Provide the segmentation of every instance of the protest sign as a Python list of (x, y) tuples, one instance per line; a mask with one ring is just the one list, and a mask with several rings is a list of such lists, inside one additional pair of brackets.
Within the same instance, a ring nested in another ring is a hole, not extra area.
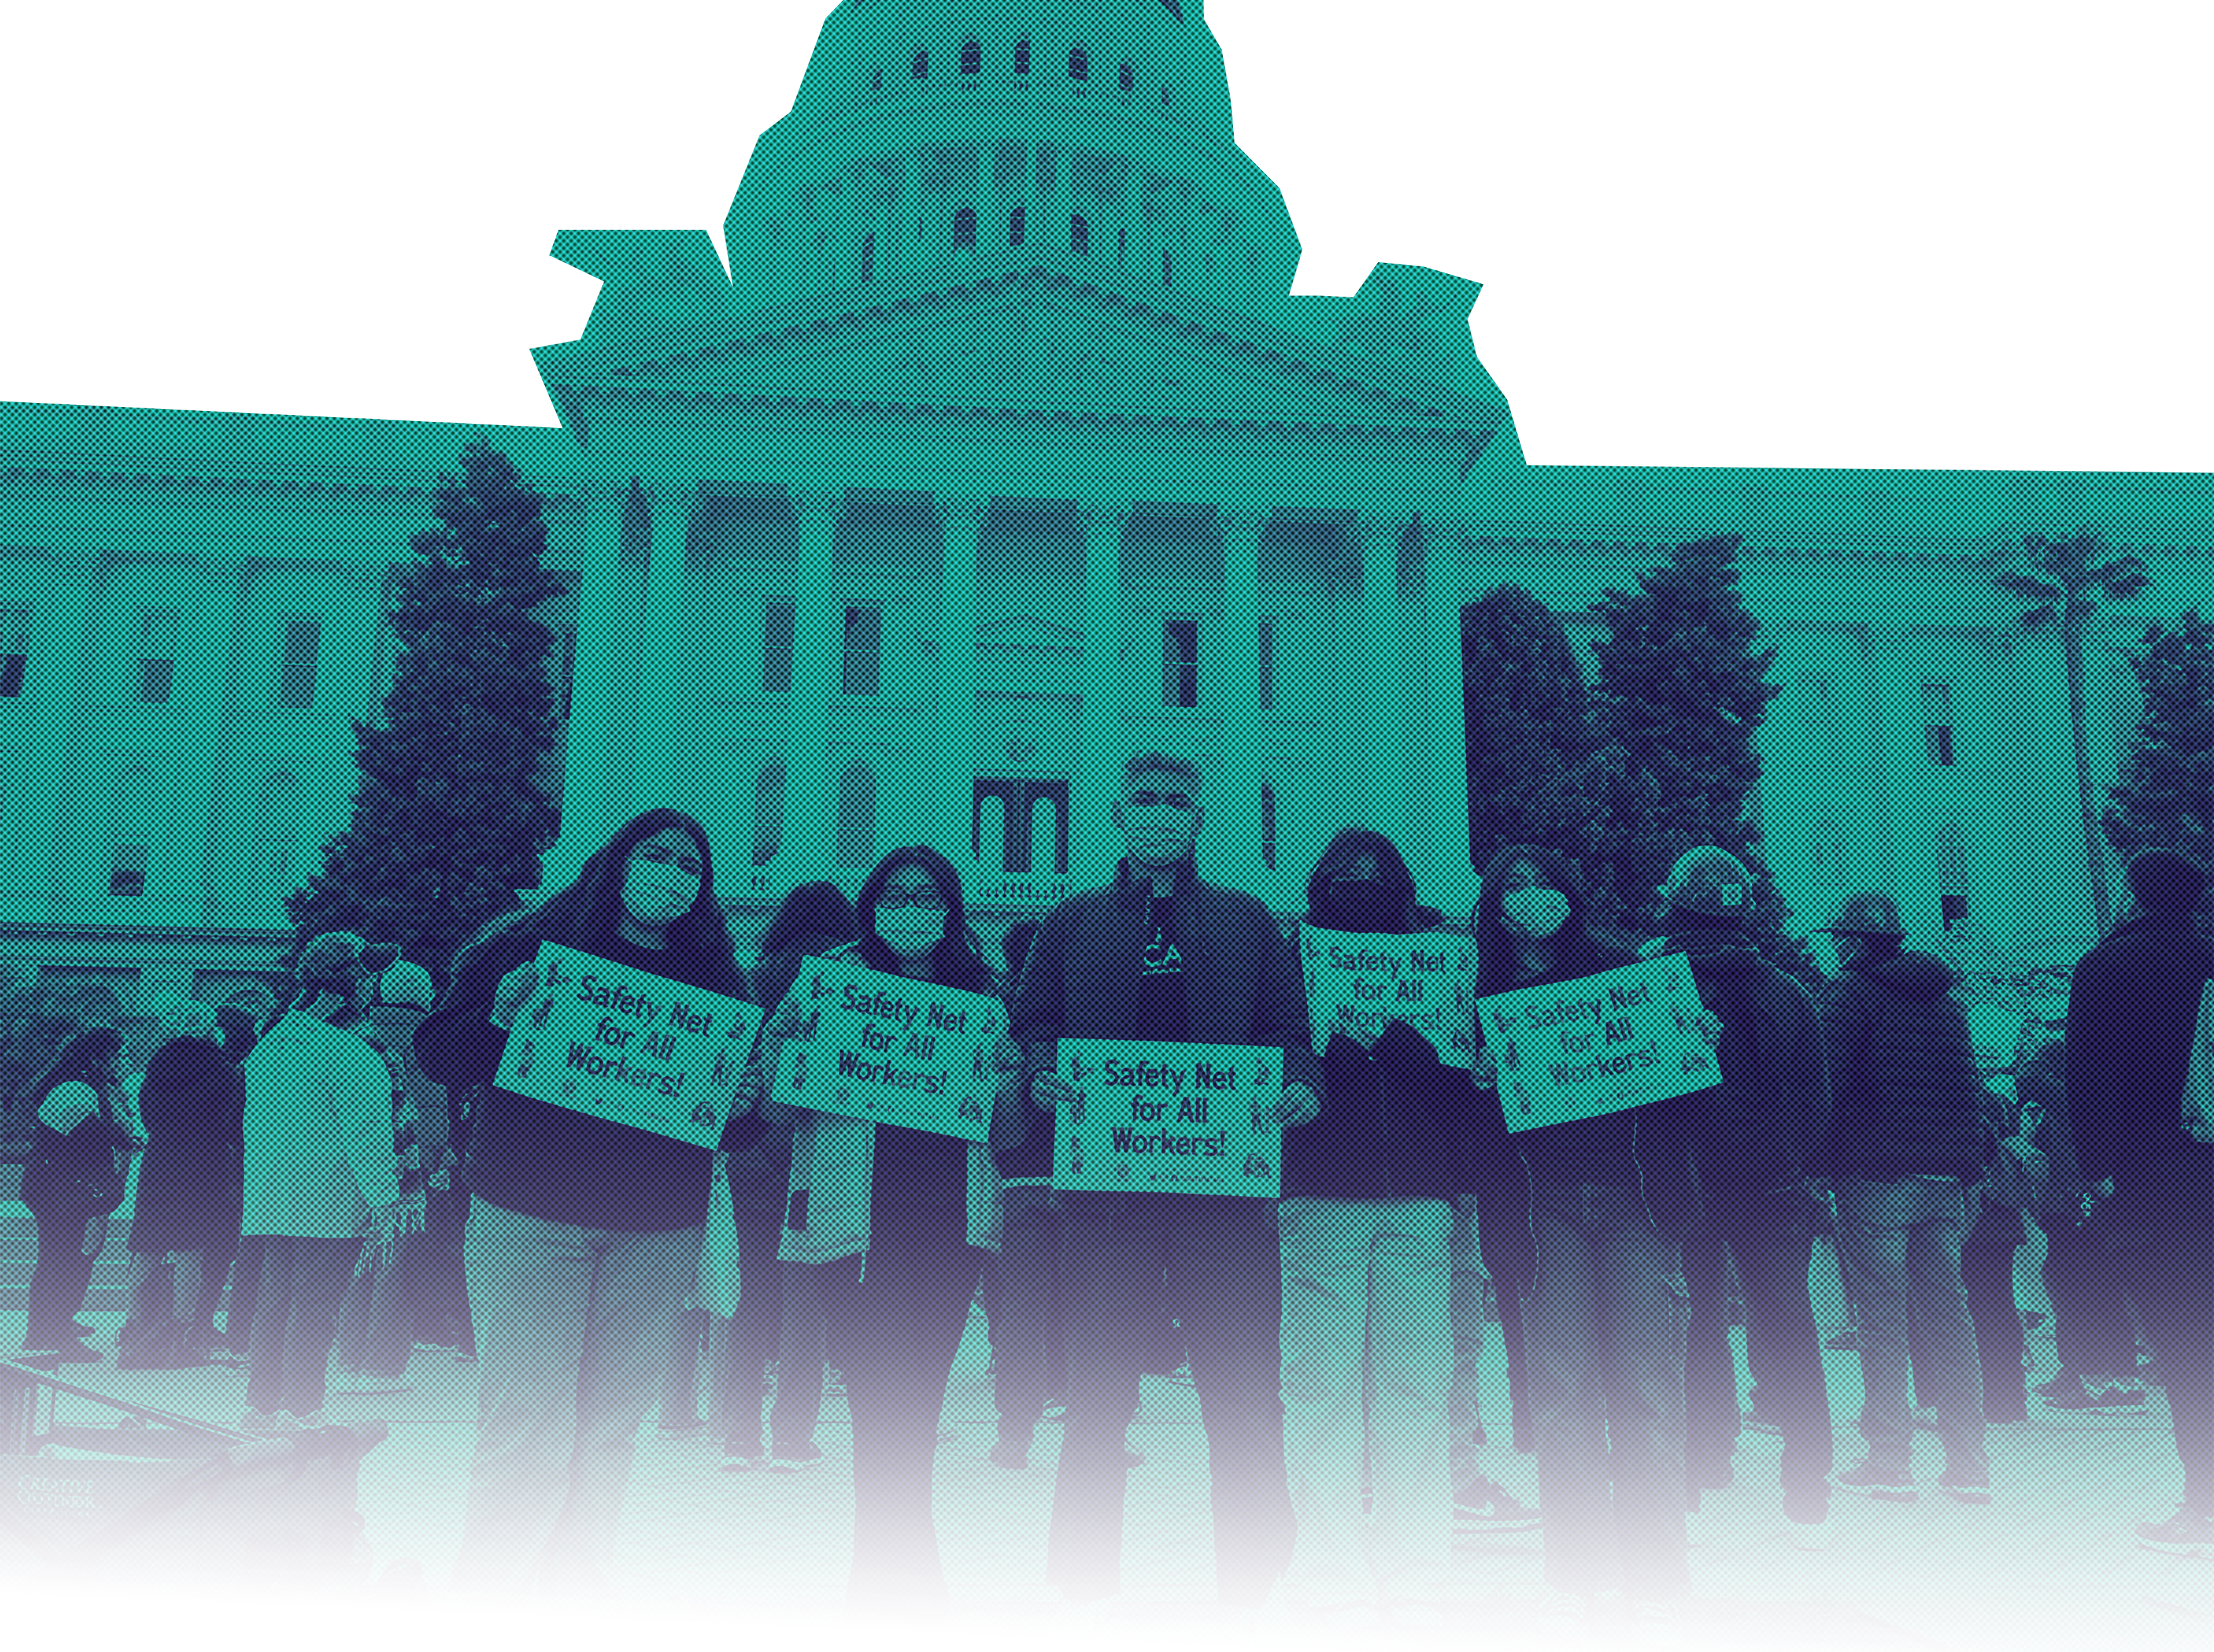
[(547, 941), (537, 952), (540, 986), (508, 1037), (494, 1081), (502, 1088), (593, 1116), (712, 1148), (719, 1143), (761, 1016), (759, 1010), (737, 999), (707, 992)]
[(1342, 1031), (1366, 1047), (1373, 1047), (1388, 1020), (1401, 1019), (1429, 1040), (1445, 1065), (1465, 1070), (1473, 1056), (1474, 942), (1441, 930), (1409, 935), (1341, 933), (1301, 925), (1301, 948), (1315, 1050), (1323, 1054), (1333, 1031)]
[(1497, 994), (1477, 1001), (1487, 1048), (1492, 1057), (1506, 1122), (1512, 1132), (1612, 1113), (1707, 1087), (1719, 1081), (1719, 1068), (1695, 1021), (1702, 1006), (1684, 954), (1672, 951), (1627, 967), (1575, 980)]
[(993, 1057), (1006, 1024), (1004, 1006), (991, 996), (875, 971), (849, 958), (811, 960), (791, 991), (800, 1017), (792, 1041), (804, 1054), (781, 1065), (776, 1099), (787, 1104), (897, 1125), (980, 1143), (987, 1142), (998, 1077)]
[(1061, 1190), (1104, 1191), (1151, 1190), (1277, 1197), (1281, 1193), (1281, 1128), (1273, 1118), (1282, 1093), (1282, 1051), (1270, 1047), (1226, 1047), (1144, 1042), (1064, 1039), (1057, 1044), (1056, 1068), (1075, 1094), (1056, 1112), (1054, 1185)]

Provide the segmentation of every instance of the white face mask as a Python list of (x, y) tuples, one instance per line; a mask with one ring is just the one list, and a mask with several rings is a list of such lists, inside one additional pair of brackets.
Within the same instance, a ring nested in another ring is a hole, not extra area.
[(1505, 891), (1501, 896), (1502, 916), (1517, 930), (1533, 939), (1550, 937), (1563, 927), (1569, 914), (1569, 902), (1563, 891), (1547, 888), (1531, 888)]
[(873, 925), (877, 935), (895, 955), (905, 958), (920, 958), (934, 947), (944, 937), (948, 915), (942, 911), (926, 908), (879, 906), (874, 914)]
[(1142, 862), (1159, 865), (1179, 859), (1191, 846), (1195, 835), (1193, 811), (1179, 805), (1129, 803), (1123, 805), (1122, 817), (1127, 843), (1132, 857)]
[(633, 858), (627, 871), (623, 896), (624, 905), (634, 921), (643, 925), (660, 927), (690, 911), (700, 893), (701, 879), (675, 864)]

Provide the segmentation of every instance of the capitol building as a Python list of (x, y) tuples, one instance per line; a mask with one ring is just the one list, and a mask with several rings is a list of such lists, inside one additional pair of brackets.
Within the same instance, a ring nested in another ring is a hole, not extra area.
[(705, 229), (562, 232), (552, 254), (603, 283), (577, 339), (535, 352), (559, 430), (0, 402), (0, 964), (210, 996), (271, 970), (291, 940), (282, 902), (346, 817), (353, 782), (351, 719), (376, 716), (393, 669), (389, 578), (466, 442), (483, 436), (546, 496), (566, 725), (555, 882), (639, 808), (669, 802), (707, 825), (743, 943), (795, 883), (832, 874), (851, 887), (886, 848), (919, 840), (952, 855), (988, 928), (1110, 875), (1116, 851), (1107, 806), (1125, 756), (1154, 747), (1191, 756), (1207, 774), (1202, 872), (1295, 913), (1315, 856), (1341, 824), (1373, 823), (1405, 847), (1425, 901), (1464, 919), (1473, 902), (1459, 633), (1461, 605), (1502, 582), (1526, 586), (1589, 645), (1593, 604), (1686, 541), (1729, 533), (1782, 688), (1758, 733), (1765, 852), (1800, 928), (1824, 921), (1856, 887), (1892, 890), (1916, 944), (1979, 963), (2068, 963), (2093, 938), (2061, 654), (1989, 580), (1993, 554), (2089, 526), (2148, 563), (2155, 603), (2092, 620), (2086, 669), (2095, 782), (2112, 778), (2138, 710), (2123, 651), (2208, 587), (2214, 479), (2166, 474), (1532, 466), (1470, 333), (1480, 284), (1459, 273), (1379, 262), (1351, 295), (1291, 295), (1302, 247), (1278, 186), (1236, 143), (1226, 64), (1196, 0), (847, 0), (829, 15), (789, 114), (758, 138), (723, 225), (728, 269)]

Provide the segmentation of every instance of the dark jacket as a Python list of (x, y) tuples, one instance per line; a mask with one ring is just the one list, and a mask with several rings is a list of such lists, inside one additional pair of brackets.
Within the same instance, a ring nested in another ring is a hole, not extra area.
[[(1189, 857), (1178, 868), (1169, 903), (1187, 984), (1186, 1043), (1273, 1047), (1284, 1051), (1284, 1079), (1323, 1093), (1321, 1065), (1312, 1050), (1307, 1002), (1297, 953), (1274, 915), (1256, 897), (1201, 882)], [(1111, 885), (1072, 896), (1049, 912), (1031, 949), (1011, 1013), (1012, 1036), (1024, 1050), (1025, 1081), (1052, 1066), (1052, 1043), (1061, 1038), (1148, 1040), (1159, 1035), (1141, 1023), (1128, 967), (1148, 941), (1149, 891), (1123, 861)], [(1003, 1174), (1035, 1175), (1022, 1149), (1029, 1146), (1041, 1160), (1050, 1149), (1049, 1131), (1024, 1126), (1020, 1142), (994, 1143)]]
[(111, 1092), (98, 1088), (99, 1105), (65, 1134), (35, 1117), (46, 1096), (42, 1092), (32, 1101), (34, 1138), (21, 1189), (20, 1200), (34, 1212), (68, 1221), (113, 1213), (119, 1206), (126, 1187), (128, 1148), (133, 1138), (114, 1114)]
[(2066, 1108), (2065, 1055), (2063, 1039), (2045, 1040), (2018, 1068), (2015, 1078), (2016, 1094), (2022, 1111), (2035, 1120), (2031, 1141), (2046, 1158), (2049, 1173), (2037, 1213), (2042, 1219), (2071, 1223), (2078, 1216), (2085, 1185), (2076, 1156)]
[(139, 1178), (128, 1243), (132, 1252), (158, 1257), (172, 1250), (199, 1250), (237, 1242), (242, 1221), (244, 1081), (239, 1068), (212, 1039), (187, 1037), (171, 1039), (155, 1051), (138, 1094), (140, 1114), (149, 1138)]
[[(527, 933), (496, 936), (466, 959), (453, 986), (415, 1032), (416, 1055), (425, 1074), (466, 1110), (468, 1184), (475, 1196), (501, 1208), (548, 1221), (618, 1232), (669, 1232), (701, 1225), (706, 1220), (711, 1157), (707, 1148), (505, 1091), (492, 1085), (508, 1035), (489, 1019), (497, 988), (506, 974), (538, 954), (539, 939)], [(596, 956), (658, 975), (669, 966), (665, 956), (613, 937), (593, 949)], [(725, 1152), (743, 1149), (761, 1133), (757, 1115), (731, 1118), (720, 1144)], [(690, 983), (737, 995), (743, 984)]]
[[(1587, 1119), (1575, 1120), (1509, 1134), (1496, 1090), (1479, 1089), (1476, 1153), (1480, 1161), (1502, 1151), (1518, 1155), (1521, 1163), (1520, 1210), (1508, 1209), (1498, 1196), (1500, 1176), (1479, 1165), (1476, 1177), (1487, 1269), (1495, 1251), (1489, 1211), (1499, 1207), (1508, 1217), (1520, 1216), (1514, 1233), (1497, 1236), (1503, 1254), (1519, 1257), (1524, 1248), (1515, 1242), (1530, 1229), (1527, 1200), (1535, 1186), (1596, 1183), (1637, 1190), (1657, 1230), (1679, 1240), (1698, 1218), (1700, 1208), (1691, 1147), (1693, 1098), (1675, 1098)], [(1515, 982), (1513, 990), (1575, 980), (1636, 963), (1635, 953), (1593, 938), (1550, 970), (1529, 982)], [(1482, 1021), (1477, 1020), (1477, 1048), (1483, 1049)]]
[[(1402, 1019), (1389, 1019), (1371, 1049), (1340, 1032), (1333, 1032), (1323, 1054), (1322, 1112), (1287, 1137), (1284, 1150), (1283, 1192), (1285, 1197), (1448, 1199), (1465, 1189), (1456, 1174), (1466, 1152), (1460, 1141), (1468, 1118), (1465, 1075), (1443, 1065), (1432, 1042)], [(1404, 933), (1419, 933), (1439, 927), (1442, 915), (1430, 908), (1417, 907)]]
[(1965, 1013), (1953, 994), (1959, 977), (1947, 964), (1926, 953), (1902, 951), (1863, 957), (1847, 968), (1823, 994), (1824, 1038), (1838, 1104), (1818, 1159), (1820, 1174), (1872, 1181), (1894, 1181), (1914, 1176), (1951, 1176), (1973, 1183), (1987, 1166), (1995, 1145), (1988, 1094), (1979, 1071)]
[(2181, 1106), (2202, 994), (2214, 973), (2214, 956), (2190, 923), (2140, 913), (2121, 922), (2081, 961), (2072, 978), (2064, 1046), (2067, 1116), (2082, 1177), (2089, 1184), (2113, 1178), (2119, 1198), (2214, 1220), (2214, 1146), (2193, 1141), (2181, 1128)]
[(1739, 924), (1708, 925), (1686, 918), (1673, 927), (1661, 945), (1685, 954), (1702, 1004), (1722, 1025), (1716, 1055), (1722, 1082), (1686, 1097), (1698, 1183), (1708, 1209), (1779, 1190), (1803, 1179), (1829, 1125), (1832, 1092), (1817, 1009), (1805, 988), (1758, 951)]

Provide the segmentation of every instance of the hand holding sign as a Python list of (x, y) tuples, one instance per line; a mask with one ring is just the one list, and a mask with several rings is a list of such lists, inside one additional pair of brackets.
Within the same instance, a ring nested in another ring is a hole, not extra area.
[(493, 1005), (489, 1018), (492, 1025), (505, 1031), (511, 1028), (522, 1008), (535, 994), (537, 989), (539, 973), (537, 962), (534, 959), (526, 961), (505, 976), (496, 989)]

